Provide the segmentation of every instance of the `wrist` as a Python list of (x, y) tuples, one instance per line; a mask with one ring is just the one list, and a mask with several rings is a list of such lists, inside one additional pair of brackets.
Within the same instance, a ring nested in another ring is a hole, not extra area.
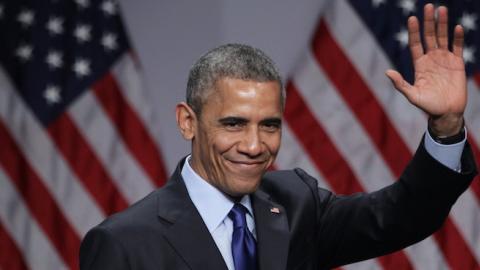
[(432, 118), (429, 119), (428, 132), (433, 140), (438, 143), (446, 145), (455, 144), (460, 142), (464, 140), (466, 136), (463, 117), (459, 119), (450, 119), (446, 122), (437, 122)]
[(452, 114), (448, 114), (450, 115), (445, 115), (437, 117), (430, 117), (428, 121), (428, 129), (432, 136), (439, 138), (444, 138), (451, 137), (457, 135), (463, 131), (464, 125), (464, 121), (462, 113), (458, 115)]

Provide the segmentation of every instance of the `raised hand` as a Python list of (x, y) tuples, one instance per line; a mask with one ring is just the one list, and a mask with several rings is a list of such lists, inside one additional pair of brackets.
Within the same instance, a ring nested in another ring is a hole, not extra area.
[(404, 80), (401, 74), (393, 70), (387, 70), (386, 74), (392, 81), (396, 89), (400, 91), (411, 103), (424, 111), (430, 116), (429, 123), (431, 130), (438, 136), (451, 136), (457, 134), (463, 126), (463, 115), (467, 100), (466, 77), (463, 59), (463, 39), (464, 35), (463, 28), (459, 25), (455, 26), (452, 52), (448, 48), (448, 12), (446, 7), (438, 7), (438, 13), (437, 26), (435, 30), (435, 8), (431, 3), (424, 6), (424, 34), (425, 48), (422, 46), (418, 19), (413, 16), (408, 19), (409, 44), (415, 71), (415, 81), (413, 86)]

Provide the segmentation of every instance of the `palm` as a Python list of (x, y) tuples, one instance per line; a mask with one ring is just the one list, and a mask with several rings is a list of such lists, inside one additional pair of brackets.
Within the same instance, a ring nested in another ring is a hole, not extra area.
[(462, 114), (466, 105), (466, 80), (463, 59), (446, 50), (435, 49), (415, 60), (414, 64), (415, 70), (415, 81), (411, 90), (413, 93), (409, 99), (411, 103), (425, 111), (428, 115), (437, 116), (449, 113)]
[(429, 4), (425, 6), (424, 17), (424, 34), (425, 46), (422, 46), (418, 21), (416, 17), (411, 17), (408, 21), (409, 45), (412, 56), (415, 72), (415, 80), (414, 85), (409, 85), (398, 72), (391, 70), (387, 70), (387, 75), (393, 82), (396, 88), (405, 95), (411, 103), (424, 111), (433, 119), (449, 120), (462, 118), (466, 105), (467, 96), (466, 89), (466, 78), (462, 54), (463, 54), (463, 30), (460, 25), (455, 28), (452, 48), (452, 52), (448, 48), (448, 34), (447, 9), (443, 7), (438, 9), (438, 22), (436, 26), (434, 15), (435, 11), (433, 5)]

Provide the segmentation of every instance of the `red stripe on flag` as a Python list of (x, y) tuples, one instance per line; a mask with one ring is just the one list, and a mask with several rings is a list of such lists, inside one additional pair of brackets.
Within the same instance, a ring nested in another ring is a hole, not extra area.
[[(471, 188), (476, 196), (480, 204), (480, 176), (476, 176), (471, 185)], [(480, 166), (480, 151), (477, 144), (474, 143), (473, 140), (469, 139), (470, 144), (471, 144), (474, 155), (476, 159), (477, 165)], [(478, 72), (473, 75), (473, 77), (477, 85), (477, 89), (480, 90), (480, 72)]]
[(447, 220), (440, 230), (435, 233), (434, 236), (444, 253), (446, 257), (446, 260), (449, 264), (451, 269), (457, 270), (476, 270), (480, 269), (479, 265), (467, 244), (464, 242), (462, 237), (455, 225), (449, 218)]
[(80, 240), (72, 227), (63, 215), (61, 211), (53, 199), (50, 193), (34, 170), (27, 161), (23, 154), (1, 120), (0, 121), (0, 140), (2, 143), (2, 149), (0, 152), (0, 162), (3, 166), (6, 173), (12, 181), (21, 195), (32, 214), (38, 222), (45, 233), (53, 244), (57, 251), (71, 269), (76, 269), (78, 266), (78, 249), (80, 244)]
[[(321, 21), (314, 38), (312, 46), (317, 60), (323, 68), (339, 92), (365, 128), (390, 168), (397, 177), (399, 177), (412, 156), (408, 148), (400, 137), (375, 97), (371, 94), (370, 90), (359, 74), (333, 38), (324, 21)], [(452, 221), (447, 219), (449, 237), (454, 242), (460, 244), (466, 248), (461, 252), (446, 245), (440, 245), (443, 252), (449, 263), (456, 269), (462, 269), (458, 258), (463, 258), (468, 262), (473, 261), (478, 268), (478, 264), (473, 254)]]
[(17, 270), (26, 270), (28, 269), (25, 263), (25, 261), (21, 253), (12, 239), (11, 239), (9, 234), (5, 230), (0, 221), (0, 224), (0, 269)]
[[(471, 184), (470, 187), (473, 192), (476, 196), (477, 202), (478, 203), (480, 204), (480, 176), (477, 175)], [(473, 139), (470, 138), (468, 139), (478, 167), (480, 167), (480, 150), (473, 140)]]
[(360, 122), (369, 134), (371, 139), (393, 172), (398, 178), (401, 174), (411, 158), (411, 154), (407, 147), (389, 120), (379, 103), (342, 50), (337, 44), (323, 21), (321, 21), (312, 45), (315, 57), (350, 108), (353, 111)]
[(480, 90), (480, 72), (478, 72), (474, 74), (473, 77), (477, 85), (479, 90)]
[(90, 145), (86, 141), (68, 114), (64, 113), (54, 122), (52, 122), (48, 128), (48, 132), (62, 154), (72, 169), (86, 188), (92, 195), (104, 212), (108, 215), (126, 208), (128, 204), (115, 185), (113, 180), (106, 171), (96, 155), (91, 149)]
[(105, 111), (111, 120), (130, 151), (153, 181), (156, 186), (160, 186), (165, 183), (167, 174), (158, 148), (144, 125), (122, 94), (116, 81), (109, 72), (93, 86), (94, 92), (96, 96), (102, 105)]
[[(478, 202), (480, 203), (480, 176), (476, 176), (472, 183), (470, 187), (476, 196)], [(480, 150), (478, 147), (479, 145), (475, 143), (472, 139), (469, 139), (470, 144), (472, 148), (474, 155), (475, 156), (477, 165), (480, 167)], [(476, 88), (480, 90), (480, 72), (478, 72), (473, 75), (473, 77), (478, 87)]]
[[(351, 194), (357, 192), (363, 192), (364, 190), (348, 164), (343, 158), (325, 132), (324, 129), (308, 108), (307, 104), (300, 95), (299, 92), (290, 81), (287, 85), (287, 95), (288, 97), (284, 114), (287, 121), (293, 132), (299, 141), (303, 144), (304, 148), (317, 167), (325, 176), (335, 193), (346, 194)], [(377, 258), (384, 269), (396, 269), (409, 270), (413, 269), (407, 257), (402, 251), (399, 251), (388, 255)]]
[(350, 194), (364, 190), (357, 180), (353, 172), (347, 163), (343, 158), (320, 124), (312, 113), (294, 85), (290, 81), (287, 85), (287, 98), (284, 116), (297, 139), (303, 146), (303, 147), (313, 161), (316, 166), (323, 174), (335, 192), (341, 194)]

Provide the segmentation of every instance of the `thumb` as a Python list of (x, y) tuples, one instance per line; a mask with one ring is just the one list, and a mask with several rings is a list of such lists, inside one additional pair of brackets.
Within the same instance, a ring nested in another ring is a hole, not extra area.
[(404, 80), (403, 76), (398, 72), (394, 70), (390, 69), (385, 72), (385, 73), (387, 77), (391, 80), (395, 88), (399, 91), (410, 101), (412, 101), (413, 95), (413, 88), (411, 84)]

